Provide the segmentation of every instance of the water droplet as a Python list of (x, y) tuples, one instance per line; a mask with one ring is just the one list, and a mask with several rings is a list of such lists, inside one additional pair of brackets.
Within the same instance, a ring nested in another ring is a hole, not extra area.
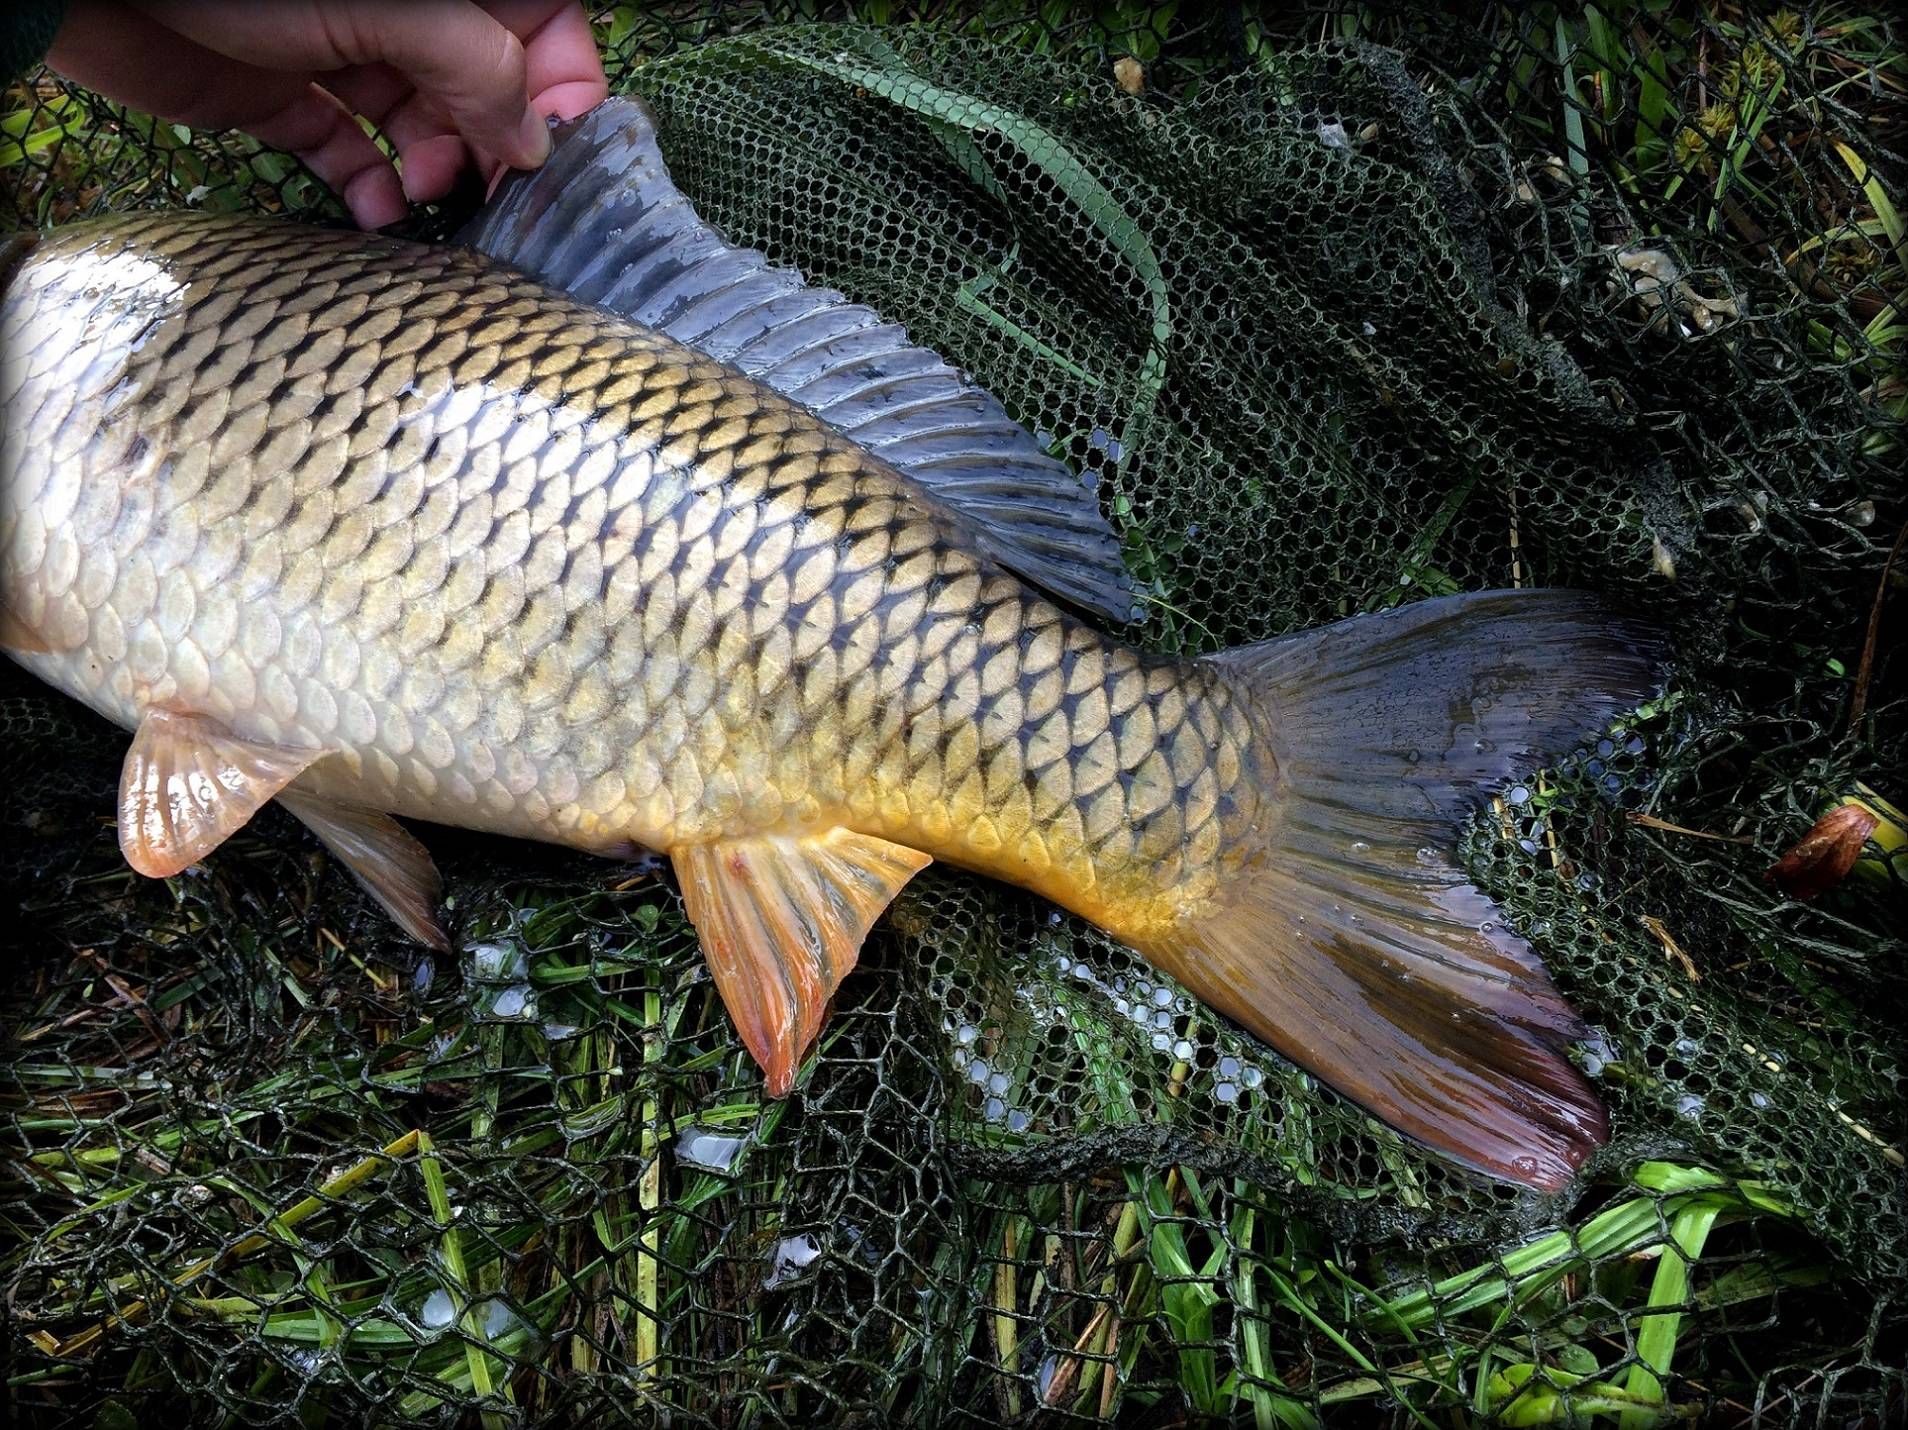
[(1535, 1156), (1525, 1154), (1513, 1158), (1511, 1164), (1513, 1170), (1521, 1176), (1528, 1178), (1534, 1178), (1539, 1170), (1539, 1162)]
[(1163, 987), (1156, 987), (1152, 994), (1152, 1000), (1157, 1007), (1164, 1008), (1169, 1006), (1172, 1000), (1171, 991)]
[(1214, 1091), (1214, 1096), (1217, 1101), (1224, 1103), (1235, 1103), (1239, 1093), (1238, 1087), (1235, 1083), (1228, 1081), (1216, 1084)]
[(1584, 1041), (1584, 1076), (1589, 1077), (1596, 1077), (1611, 1063), (1616, 1062), (1616, 1048), (1605, 1039), (1598, 1037), (1587, 1037)]
[(1050, 910), (1047, 916), (1047, 921), (1050, 927), (1060, 927), (1064, 922), (1064, 916), (1058, 909)]
[(1749, 1100), (1752, 1106), (1758, 1109), (1766, 1109), (1770, 1104), (1770, 1099), (1764, 1094), (1758, 1091), (1752, 1091), (1749, 1096)]
[(441, 1330), (449, 1326), (456, 1317), (455, 1303), (450, 1293), (442, 1288), (434, 1291), (425, 1299), (419, 1313), (420, 1324), (430, 1330)]
[(1022, 1109), (1015, 1108), (1009, 1111), (1006, 1121), (1007, 1129), (1011, 1132), (1019, 1133), (1024, 1131), (1030, 1126), (1031, 1120), (1030, 1115)]
[(1174, 1043), (1173, 1050), (1174, 1057), (1181, 1061), (1190, 1061), (1195, 1051), (1190, 1041), (1182, 1039)]
[(428, 993), (434, 981), (435, 969), (434, 962), (429, 956), (421, 957), (413, 972), (411, 983), (413, 992), (420, 996)]
[(1873, 524), (1876, 514), (1876, 507), (1874, 501), (1862, 500), (1854, 504), (1850, 510), (1850, 522), (1859, 528), (1865, 528)]
[(1256, 1067), (1249, 1067), (1244, 1070), (1243, 1081), (1246, 1088), (1255, 1089), (1262, 1084), (1264, 1077), (1262, 1070)]
[(1058, 1368), (1058, 1356), (1050, 1354), (1042, 1362), (1037, 1373), (1037, 1387), (1042, 1403), (1047, 1400), (1049, 1391)]
[(1152, 1035), (1151, 1043), (1154, 1049), (1160, 1052), (1166, 1052), (1170, 1047), (1172, 1040), (1168, 1034), (1161, 1032), (1157, 1032)]
[(978, 1029), (969, 1024), (963, 1024), (958, 1029), (956, 1035), (957, 1042), (963, 1046), (971, 1045), (976, 1039), (978, 1035)]
[(1698, 1120), (1706, 1107), (1704, 1099), (1694, 1094), (1685, 1094), (1677, 1099), (1676, 1108), (1678, 1115), (1690, 1120)]
[(1352, 842), (1350, 847), (1353, 852), (1358, 853), (1368, 852), (1371, 846), (1367, 841), (1357, 840)]
[(804, 1234), (781, 1239), (771, 1261), (771, 1269), (763, 1284), (765, 1289), (772, 1289), (798, 1278), (802, 1270), (814, 1262), (821, 1254), (820, 1246), (812, 1235)]
[(991, 1122), (999, 1122), (1003, 1120), (1007, 1106), (1001, 1097), (989, 1097), (986, 1101), (983, 1109), (985, 1118)]
[(1512, 806), (1521, 806), (1527, 803), (1531, 797), (1530, 789), (1521, 785), (1512, 787), (1508, 792), (1507, 799)]
[(555, 1022), (545, 1022), (542, 1026), (543, 1035), (550, 1041), (566, 1041), (577, 1037), (582, 1030), (579, 1026)]
[(1239, 1059), (1229, 1054), (1220, 1058), (1217, 1064), (1217, 1071), (1220, 1076), (1228, 1079), (1237, 1077), (1242, 1069)]
[(988, 1080), (990, 1070), (985, 1058), (973, 1057), (967, 1069), (967, 1075), (970, 1081), (977, 1085), (984, 1083)]
[(524, 977), (527, 970), (527, 960), (522, 947), (492, 942), (472, 944), (467, 949), (471, 980), (483, 982), (513, 982)]
[(499, 1297), (491, 1297), (484, 1303), (482, 1325), (485, 1338), (494, 1343), (525, 1324), (508, 1302)]
[(714, 1131), (695, 1126), (687, 1126), (679, 1129), (675, 1150), (678, 1163), (707, 1171), (724, 1174), (731, 1170), (749, 1143), (746, 1136)]
[(500, 1019), (518, 1019), (528, 1016), (534, 1007), (532, 989), (526, 984), (516, 984), (501, 990), (497, 993), (488, 1010), (491, 1016)]
[(1700, 1045), (1692, 1039), (1685, 1037), (1676, 1039), (1673, 1044), (1674, 1050), (1681, 1056), (1685, 1058), (1693, 1058), (1700, 1053)]
[(1173, 1014), (1168, 1010), (1161, 1009), (1154, 1014), (1152, 1020), (1154, 1027), (1162, 1029), (1170, 1029), (1173, 1025)]
[(988, 1079), (988, 1090), (995, 1094), (1003, 1094), (1009, 1089), (1011, 1082), (1007, 1074), (1000, 1072), (993, 1072)]

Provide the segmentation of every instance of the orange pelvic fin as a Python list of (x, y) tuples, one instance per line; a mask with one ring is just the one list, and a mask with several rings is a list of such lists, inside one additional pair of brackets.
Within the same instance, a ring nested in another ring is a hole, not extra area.
[(780, 1098), (792, 1088), (798, 1066), (818, 1034), (829, 998), (854, 964), (869, 928), (909, 879), (931, 861), (929, 855), (873, 837), (837, 828), (806, 836), (776, 835), (674, 848), (670, 852), (687, 906), (718, 988), (744, 1042), (764, 1072), (767, 1094)]
[(246, 740), (211, 718), (156, 709), (145, 713), (122, 767), (118, 821), (119, 843), (132, 869), (151, 877), (169, 877), (199, 861), (245, 824), (268, 801), (327, 751), (320, 749), (294, 749)]

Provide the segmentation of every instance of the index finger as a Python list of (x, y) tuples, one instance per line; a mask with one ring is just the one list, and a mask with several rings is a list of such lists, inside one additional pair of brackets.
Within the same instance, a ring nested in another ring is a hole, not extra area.
[(577, 117), (608, 98), (608, 86), (598, 46), (586, 12), (576, 0), (482, 0), (487, 11), (518, 36), (525, 49), (527, 64), (527, 88), (533, 108), (541, 115), (567, 120)]

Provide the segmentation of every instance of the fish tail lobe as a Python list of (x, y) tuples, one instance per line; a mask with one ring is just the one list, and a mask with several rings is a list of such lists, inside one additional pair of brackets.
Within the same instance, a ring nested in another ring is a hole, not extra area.
[(1466, 819), (1514, 773), (1567, 750), (1658, 690), (1665, 649), (1657, 633), (1580, 592), (1538, 590), (1490, 592), (1434, 600), (1211, 656), (1257, 707), (1270, 749), (1260, 815), (1221, 858), (1230, 883), (1143, 951), (1213, 1006), (1402, 1133), (1488, 1175), (1551, 1192), (1563, 1188), (1609, 1132), (1604, 1108), (1567, 1050), (1586, 1030), (1528, 945), (1454, 863), (1451, 850)]

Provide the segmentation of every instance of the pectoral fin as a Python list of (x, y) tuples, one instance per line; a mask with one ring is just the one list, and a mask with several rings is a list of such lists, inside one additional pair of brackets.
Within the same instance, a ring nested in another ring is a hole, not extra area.
[(717, 986), (746, 1046), (763, 1069), (768, 1095), (781, 1098), (791, 1089), (801, 1059), (817, 1036), (828, 1000), (853, 965), (869, 928), (908, 880), (931, 861), (927, 854), (837, 827), (811, 836), (767, 836), (671, 849), (690, 919), (698, 932)]
[(118, 823), (120, 846), (132, 868), (150, 877), (169, 877), (199, 861), (250, 820), (255, 812), (327, 751), (320, 749), (294, 749), (241, 739), (215, 719), (154, 709), (145, 714), (122, 767)]
[(390, 815), (291, 792), (280, 793), (278, 801), (310, 828), (338, 860), (342, 862), (411, 938), (441, 951), (450, 949), (450, 941), (436, 914), (441, 895), (441, 877), (425, 847)]

